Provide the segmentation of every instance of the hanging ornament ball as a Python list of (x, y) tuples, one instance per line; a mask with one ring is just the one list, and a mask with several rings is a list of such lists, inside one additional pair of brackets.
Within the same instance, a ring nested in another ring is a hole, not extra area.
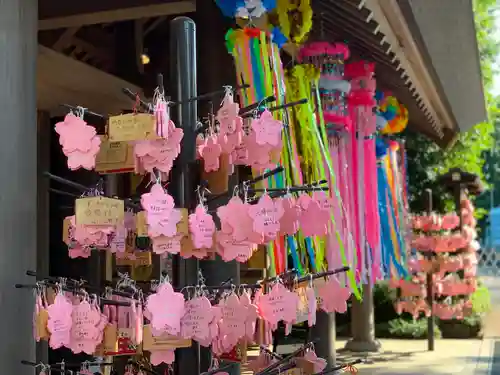
[(387, 124), (381, 131), (382, 134), (392, 134), (399, 133), (405, 129), (408, 123), (408, 111), (406, 107), (398, 101), (395, 97), (391, 96), (386, 96), (382, 101), (379, 109), (382, 116), (387, 120)]

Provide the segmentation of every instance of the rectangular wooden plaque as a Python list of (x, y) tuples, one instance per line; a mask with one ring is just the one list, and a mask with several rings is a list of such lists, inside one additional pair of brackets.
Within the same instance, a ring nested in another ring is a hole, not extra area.
[(97, 197), (87, 197), (76, 199), (75, 204), (75, 209), (76, 223), (79, 225), (116, 225), (124, 222), (124, 201), (122, 200), (99, 196)]
[(132, 143), (124, 142), (111, 142), (104, 136), (100, 136), (101, 142), (100, 150), (96, 158), (96, 165), (95, 170), (102, 174), (112, 174), (132, 172), (135, 168), (135, 160), (133, 147)]
[(153, 140), (159, 138), (156, 133), (155, 117), (150, 114), (138, 113), (136, 114), (128, 114), (110, 117), (108, 127), (108, 136), (110, 142), (125, 142), (139, 140)]

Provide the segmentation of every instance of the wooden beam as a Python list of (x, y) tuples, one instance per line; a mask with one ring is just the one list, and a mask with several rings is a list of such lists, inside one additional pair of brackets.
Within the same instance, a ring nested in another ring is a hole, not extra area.
[(65, 103), (80, 105), (102, 114), (120, 113), (125, 108), (131, 108), (131, 102), (122, 92), (122, 87), (128, 87), (134, 92), (142, 93), (142, 89), (128, 82), (64, 55), (53, 50), (39, 45), (37, 64), (37, 106), (39, 110), (50, 111), (52, 115), (64, 114), (64, 110), (59, 104)]
[(114, 22), (172, 15), (194, 12), (196, 8), (195, 0), (191, 1), (180, 1), (153, 5), (139, 6), (127, 8), (111, 10), (67, 16), (63, 17), (43, 19), (39, 20), (39, 30), (47, 30), (97, 24), (110, 23)]
[(65, 30), (56, 42), (51, 48), (59, 52), (60, 52), (66, 47), (70, 44), (72, 39), (76, 33), (80, 28), (81, 27), (72, 27)]
[(84, 51), (104, 63), (109, 63), (113, 61), (113, 55), (107, 50), (103, 48), (97, 47), (91, 44), (86, 41), (79, 38), (74, 37), (72, 40), (72, 44), (75, 46), (75, 50), (80, 51)]
[(152, 31), (167, 19), (167, 17), (166, 16), (162, 16), (155, 19), (155, 20), (150, 23), (144, 31), (144, 37), (145, 37)]

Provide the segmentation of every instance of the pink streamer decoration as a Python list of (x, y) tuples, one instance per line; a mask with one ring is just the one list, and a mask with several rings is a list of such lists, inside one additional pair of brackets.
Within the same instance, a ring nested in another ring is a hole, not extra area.
[(364, 282), (374, 283), (374, 277), (372, 277), (373, 263), (373, 249), (368, 241), (374, 240), (373, 205), (373, 188), (371, 178), (370, 165), (366, 161), (372, 161), (372, 155), (367, 156), (365, 136), (370, 135), (375, 131), (376, 121), (372, 110), (375, 105), (374, 95), (376, 84), (373, 78), (374, 65), (363, 61), (359, 61), (345, 65), (345, 76), (351, 77), (351, 91), (349, 95), (349, 110), (353, 124), (353, 131), (350, 138), (351, 142), (350, 154), (352, 155), (353, 183), (356, 189), (353, 193), (354, 197), (355, 229), (356, 250), (358, 255), (357, 276)]
[[(338, 146), (338, 142), (335, 140), (330, 142), (329, 146), (334, 172), (336, 177), (335, 181), (332, 181), (331, 177), (328, 173), (329, 189), (332, 198), (335, 202), (335, 207), (333, 212), (336, 228), (341, 238), (342, 243), (345, 243), (345, 224), (342, 215), (341, 208), (341, 204), (335, 192), (340, 192), (341, 187), (339, 186), (340, 176), (339, 162), (340, 156)], [(342, 267), (343, 265), (340, 253), (340, 246), (335, 231), (330, 227), (327, 244), (326, 255), (329, 270), (333, 270)], [(348, 281), (343, 273), (340, 278), (344, 284)]]
[(367, 220), (367, 240), (372, 252), (372, 276), (375, 282), (382, 279), (380, 265), (381, 261), (380, 230), (378, 203), (378, 181), (376, 173), (377, 167), (375, 141), (374, 139), (369, 139), (365, 141), (366, 152), (365, 155), (365, 163), (366, 167), (365, 172), (365, 179), (367, 182), (368, 191), (367, 192), (367, 212), (366, 216)]
[(349, 183), (348, 191), (350, 202), (350, 213), (352, 220), (353, 237), (357, 255), (356, 276), (357, 282), (360, 282), (363, 274), (364, 264), (364, 252), (360, 240), (360, 222), (358, 202), (358, 188), (359, 184), (358, 175), (358, 157), (357, 152), (356, 131), (358, 126), (356, 122), (356, 118), (354, 108), (350, 108), (350, 111), (354, 120), (353, 129), (348, 136), (347, 145), (347, 149), (349, 172)]

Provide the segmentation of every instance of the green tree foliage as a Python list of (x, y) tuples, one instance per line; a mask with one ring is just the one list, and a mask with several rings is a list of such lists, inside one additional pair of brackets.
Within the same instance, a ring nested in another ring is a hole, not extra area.
[(434, 182), (436, 177), (454, 167), (458, 167), (468, 172), (478, 174), (484, 181), (485, 177), (485, 161), (492, 146), (496, 119), (498, 115), (498, 99), (493, 96), (491, 92), (495, 70), (495, 61), (500, 51), (499, 43), (495, 38), (495, 17), (498, 7), (496, 0), (474, 0), (474, 13), (484, 89), (489, 118), (488, 122), (479, 124), (469, 131), (460, 133), (458, 139), (450, 149), (442, 150), (431, 141), (421, 135), (409, 131), (405, 134), (408, 165), (410, 207), (415, 212), (420, 212), (425, 209), (422, 197), (426, 188), (432, 188), (434, 193), (434, 208), (438, 210), (449, 209), (453, 207), (451, 200)]

